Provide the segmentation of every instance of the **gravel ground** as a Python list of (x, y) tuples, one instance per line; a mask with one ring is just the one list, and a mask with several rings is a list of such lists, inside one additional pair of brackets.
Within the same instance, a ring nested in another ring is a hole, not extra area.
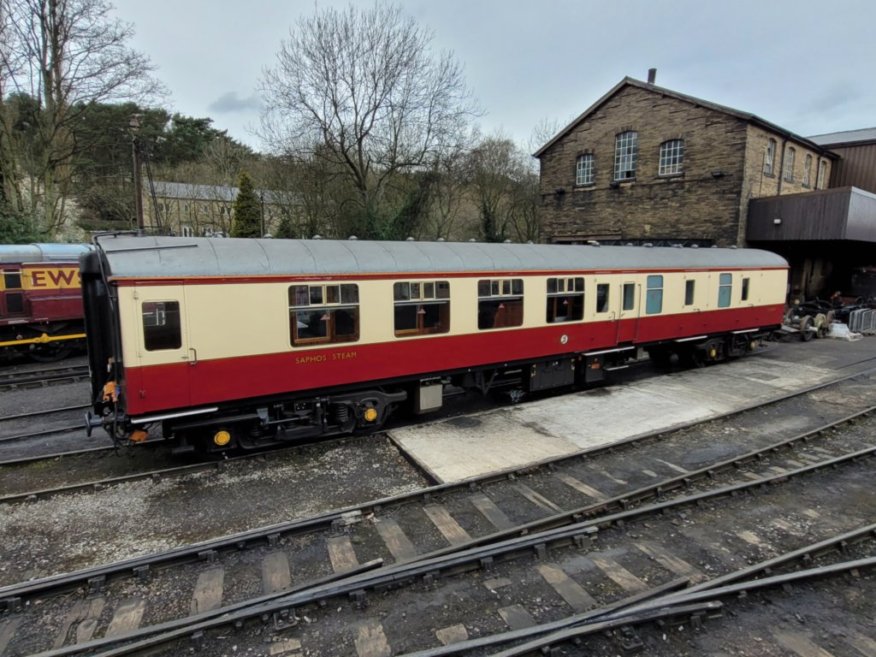
[(136, 556), (285, 520), (301, 518), (349, 505), (361, 500), (396, 495), (425, 485), (423, 480), (382, 434), (369, 437), (338, 440), (291, 450), (281, 456), (272, 457), (269, 469), (258, 459), (242, 462), (224, 472), (201, 472), (182, 478), (126, 483), (99, 491), (64, 496), (62, 504), (50, 499), (9, 506), (0, 517), (0, 586)]

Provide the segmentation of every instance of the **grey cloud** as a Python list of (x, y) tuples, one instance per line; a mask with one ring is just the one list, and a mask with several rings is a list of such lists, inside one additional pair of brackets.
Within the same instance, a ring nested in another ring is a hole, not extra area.
[(261, 110), (261, 101), (257, 95), (252, 95), (246, 98), (239, 97), (237, 92), (226, 92), (211, 103), (208, 107), (209, 111), (217, 113), (229, 113), (256, 110)]

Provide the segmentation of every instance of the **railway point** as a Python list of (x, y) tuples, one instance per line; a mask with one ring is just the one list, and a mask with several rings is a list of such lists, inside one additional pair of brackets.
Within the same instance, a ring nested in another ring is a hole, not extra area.
[(651, 375), (639, 380), (497, 408), (474, 415), (389, 430), (390, 437), (407, 456), (441, 483), (456, 482), (485, 474), (517, 469), (550, 459), (710, 419), (866, 369), (868, 365), (852, 365), (870, 357), (876, 365), (876, 339), (870, 337), (854, 342), (830, 339), (803, 343), (792, 342), (770, 343), (761, 351), (738, 360), (710, 367)]

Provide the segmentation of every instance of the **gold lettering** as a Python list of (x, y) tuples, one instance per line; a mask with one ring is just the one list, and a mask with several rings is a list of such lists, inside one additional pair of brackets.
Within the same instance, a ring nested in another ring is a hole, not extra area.
[(357, 357), (357, 351), (349, 351), (347, 352), (337, 352), (332, 355), (333, 360), (346, 360), (353, 359)]

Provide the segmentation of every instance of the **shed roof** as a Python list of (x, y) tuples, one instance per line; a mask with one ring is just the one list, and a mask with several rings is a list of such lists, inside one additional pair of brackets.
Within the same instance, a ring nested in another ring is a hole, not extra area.
[(834, 146), (872, 142), (876, 142), (876, 127), (870, 128), (853, 130), (816, 135), (809, 138), (813, 142), (822, 146)]
[(421, 242), (241, 239), (118, 236), (99, 238), (99, 245), (106, 254), (111, 276), (155, 278), (245, 276), (307, 276), (436, 273), (493, 272), (500, 276), (504, 272), (623, 270), (653, 270), (754, 267), (787, 267), (786, 260), (770, 252), (751, 249), (704, 249), (661, 247), (637, 247)]

